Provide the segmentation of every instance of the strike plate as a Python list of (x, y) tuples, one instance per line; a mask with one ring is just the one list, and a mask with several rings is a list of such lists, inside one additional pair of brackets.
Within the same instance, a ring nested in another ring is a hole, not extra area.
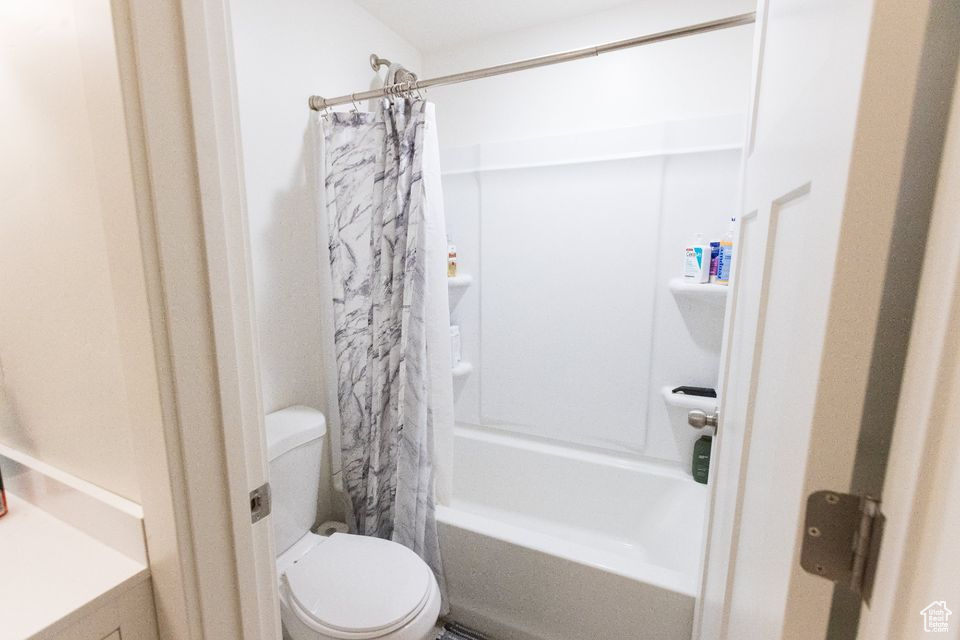
[(272, 509), (271, 488), (268, 482), (250, 492), (251, 523), (256, 523), (270, 514)]

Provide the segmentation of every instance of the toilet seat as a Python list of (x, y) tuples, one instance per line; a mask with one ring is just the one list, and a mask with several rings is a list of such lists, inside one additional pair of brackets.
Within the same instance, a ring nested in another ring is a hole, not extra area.
[(395, 542), (364, 536), (336, 533), (297, 559), (283, 573), (283, 584), (289, 596), (288, 603), (302, 622), (313, 630), (331, 637), (364, 640), (382, 637), (408, 624), (418, 616), (430, 600), (436, 588), (432, 573), (426, 564), (412, 551)]

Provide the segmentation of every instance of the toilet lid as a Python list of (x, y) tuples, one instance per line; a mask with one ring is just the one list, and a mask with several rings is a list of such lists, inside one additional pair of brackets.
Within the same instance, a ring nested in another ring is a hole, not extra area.
[(335, 533), (297, 561), (285, 574), (291, 595), (301, 610), (319, 624), (340, 631), (386, 633), (405, 624), (419, 613), (430, 594), (433, 577), (429, 568), (414, 552), (397, 543), (372, 537)]

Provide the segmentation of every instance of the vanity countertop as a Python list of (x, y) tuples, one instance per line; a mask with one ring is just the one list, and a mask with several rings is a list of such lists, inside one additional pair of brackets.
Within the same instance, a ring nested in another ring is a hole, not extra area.
[(148, 568), (93, 537), (69, 525), (13, 494), (7, 493), (9, 513), (0, 519), (0, 629), (4, 638), (48, 638), (100, 606), (110, 599), (150, 578)]

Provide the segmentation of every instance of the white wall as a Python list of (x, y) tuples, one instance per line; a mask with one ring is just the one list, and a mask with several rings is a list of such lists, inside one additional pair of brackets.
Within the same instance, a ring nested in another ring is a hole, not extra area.
[[(310, 121), (314, 115), (307, 107), (307, 99), (311, 94), (340, 95), (380, 85), (367, 59), (373, 52), (417, 70), (422, 62), (418, 51), (350, 0), (282, 0), (265, 4), (258, 0), (233, 0), (231, 7), (235, 49), (253, 271), (259, 333), (264, 410), (270, 412), (299, 403), (325, 410), (321, 363), (319, 271), (312, 185), (308, 177), (313, 163)], [(331, 498), (329, 450), (328, 445), (319, 516), (337, 513)]]
[(482, 424), (522, 425), (538, 434), (598, 446), (615, 446), (637, 451), (643, 444), (647, 394), (646, 374), (651, 353), (652, 308), (657, 254), (653, 231), (659, 224), (662, 161), (661, 157), (641, 157), (622, 161), (576, 163), (487, 172), (482, 176), (480, 224), (481, 266), (478, 285), (481, 295), (480, 345), (481, 417)]
[(38, 3), (2, 3), (0, 12), (0, 210), (0, 442), (135, 501), (140, 495), (131, 442), (131, 425), (156, 426), (160, 421), (150, 326), (109, 0), (50, 0)]
[(685, 412), (666, 405), (662, 390), (682, 385), (716, 387), (723, 320), (722, 299), (675, 295), (667, 285), (681, 273), (684, 243), (696, 232), (719, 239), (736, 204), (744, 118), (725, 117), (481, 145), (446, 151), (444, 158), (445, 206), (451, 240), (457, 244), (460, 270), (475, 277), (472, 286), (451, 292), (452, 321), (460, 326), (464, 359), (474, 364), (473, 374), (455, 381), (457, 421), (688, 465), (694, 441), (701, 435), (686, 425)]
[[(461, 326), (464, 356), (476, 365), (474, 374), (456, 382), (458, 420), (665, 460), (688, 467), (696, 432), (685, 424), (685, 411), (666, 407), (660, 392), (664, 386), (716, 386), (722, 318), (713, 307), (674, 297), (666, 283), (679, 273), (683, 245), (696, 231), (718, 238), (736, 205), (740, 139), (748, 99), (753, 27), (740, 27), (541, 69), (430, 90), (429, 98), (437, 103), (448, 227), (464, 270), (478, 277), (473, 288), (452, 293), (453, 320)], [(638, 2), (586, 17), (513, 32), (425, 56), (423, 75), (429, 77), (630, 37), (754, 10), (754, 3), (742, 0)]]
[[(456, 147), (488, 142), (616, 128), (638, 124), (745, 112), (748, 98), (753, 27), (745, 26), (602, 55), (594, 58), (456, 85), (429, 89), (428, 98), (436, 102), (441, 146)], [(442, 75), (637, 36), (755, 10), (753, 0), (644, 0), (585, 17), (507, 33), (452, 49), (425, 55), (422, 78)]]

